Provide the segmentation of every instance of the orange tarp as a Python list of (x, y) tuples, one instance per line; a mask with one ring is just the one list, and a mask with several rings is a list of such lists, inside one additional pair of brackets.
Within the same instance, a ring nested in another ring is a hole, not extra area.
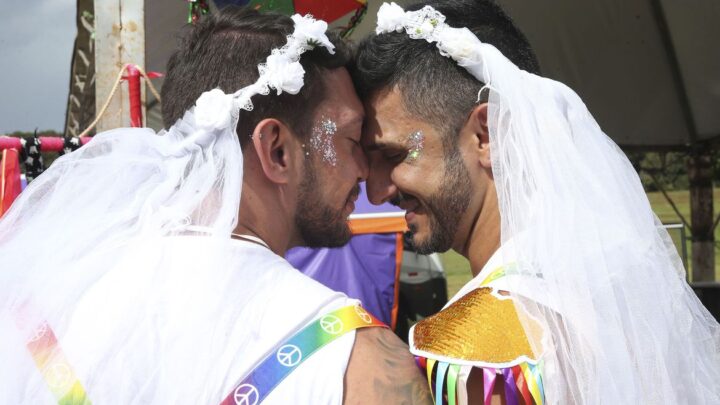
[(387, 233), (406, 232), (408, 228), (404, 217), (386, 217), (384, 218), (370, 218), (350, 219), (349, 221), (350, 229), (354, 235), (374, 233)]

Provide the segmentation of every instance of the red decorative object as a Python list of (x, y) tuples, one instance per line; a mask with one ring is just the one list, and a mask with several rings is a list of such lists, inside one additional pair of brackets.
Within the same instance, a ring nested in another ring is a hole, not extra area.
[[(140, 79), (143, 75), (141, 71), (135, 65), (129, 64), (127, 67), (127, 75), (123, 76), (123, 80), (128, 81), (128, 92), (130, 107), (130, 123), (131, 127), (143, 127), (143, 122), (141, 96), (141, 83)], [(155, 72), (148, 72), (146, 79), (150, 79), (163, 76), (162, 74)]]
[(20, 176), (21, 172), (19, 162), (19, 153), (17, 149), (4, 149), (0, 154), (0, 217), (9, 209), (12, 203), (21, 191), (21, 180)]
[(306, 0), (294, 0), (295, 12), (301, 14), (311, 14), (317, 19), (321, 19), (328, 22), (332, 22), (340, 18), (366, 4), (366, 1), (350, 0), (336, 0), (328, 1)]
[[(41, 146), (41, 152), (60, 152), (64, 146), (64, 138), (55, 136), (50, 137), (40, 136)], [(20, 139), (21, 138), (5, 136), (0, 136), (0, 151), (11, 149), (20, 150), (22, 146)], [(82, 137), (80, 142), (84, 145), (92, 139), (91, 137)]]

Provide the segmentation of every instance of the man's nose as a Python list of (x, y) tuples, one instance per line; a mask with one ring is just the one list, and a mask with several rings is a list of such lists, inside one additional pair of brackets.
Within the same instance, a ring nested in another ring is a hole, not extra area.
[(360, 152), (356, 159), (358, 166), (359, 173), (358, 174), (358, 180), (359, 182), (367, 180), (369, 175), (369, 164), (367, 156), (361, 149)]
[(389, 201), (397, 195), (397, 188), (393, 183), (389, 171), (374, 167), (370, 164), (369, 173), (366, 182), (368, 198), (371, 203), (375, 205), (380, 205), (385, 202)]

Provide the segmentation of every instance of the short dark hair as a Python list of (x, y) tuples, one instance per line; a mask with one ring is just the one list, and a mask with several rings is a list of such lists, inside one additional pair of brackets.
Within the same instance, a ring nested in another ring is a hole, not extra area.
[[(406, 108), (410, 113), (431, 123), (445, 135), (454, 135), (458, 133), (477, 100), (478, 92), (483, 85), (464, 68), (459, 66), (453, 59), (442, 56), (434, 43), (410, 38), (405, 32), (369, 36), (358, 45), (351, 72), (357, 91), (364, 100), (381, 92), (398, 87)], [(526, 38), (502, 9), (491, 0), (430, 0), (408, 6), (407, 10), (418, 10), (428, 4), (446, 16), (446, 24), (456, 28), (467, 27), (482, 41), (493, 45), (520, 68), (533, 73), (539, 73), (539, 64)], [(443, 136), (447, 147), (456, 145), (457, 136)]]
[[(288, 16), (272, 13), (261, 13), (252, 8), (229, 6), (216, 13), (204, 17), (184, 35), (178, 48), (169, 59), (166, 76), (162, 89), (162, 112), (164, 125), (168, 128), (181, 118), (203, 92), (217, 88), (227, 93), (234, 92), (255, 82), (259, 76), (258, 67), (270, 54), (273, 49), (283, 47), (294, 28), (294, 23)], [(300, 61), (305, 70), (304, 85), (298, 95), (284, 93), (279, 96), (272, 92), (268, 96), (258, 95), (252, 98), (254, 107), (252, 111), (241, 110), (237, 130), (241, 145), (245, 145), (258, 122), (265, 118), (276, 118), (290, 127), (301, 137), (307, 136), (312, 126), (311, 120), (315, 109), (325, 95), (326, 90), (322, 78), (322, 71), (343, 67), (350, 62), (351, 54), (349, 47), (335, 34), (328, 31), (328, 37), (335, 46), (335, 54), (331, 55), (324, 47), (318, 47), (303, 54)]]

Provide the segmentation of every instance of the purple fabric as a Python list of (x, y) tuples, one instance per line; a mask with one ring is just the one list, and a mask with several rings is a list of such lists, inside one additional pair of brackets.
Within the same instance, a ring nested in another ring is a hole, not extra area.
[(507, 405), (519, 405), (517, 389), (514, 378), (511, 368), (503, 368), (502, 370), (504, 378), (504, 382), (506, 401)]
[(394, 300), (395, 278), (396, 234), (367, 234), (354, 236), (348, 244), (341, 248), (323, 249), (296, 248), (289, 251), (286, 257), (291, 264), (307, 275), (334, 290), (343, 292), (352, 298), (360, 299), (364, 307), (377, 318), (387, 324), (391, 326), (391, 314)]

